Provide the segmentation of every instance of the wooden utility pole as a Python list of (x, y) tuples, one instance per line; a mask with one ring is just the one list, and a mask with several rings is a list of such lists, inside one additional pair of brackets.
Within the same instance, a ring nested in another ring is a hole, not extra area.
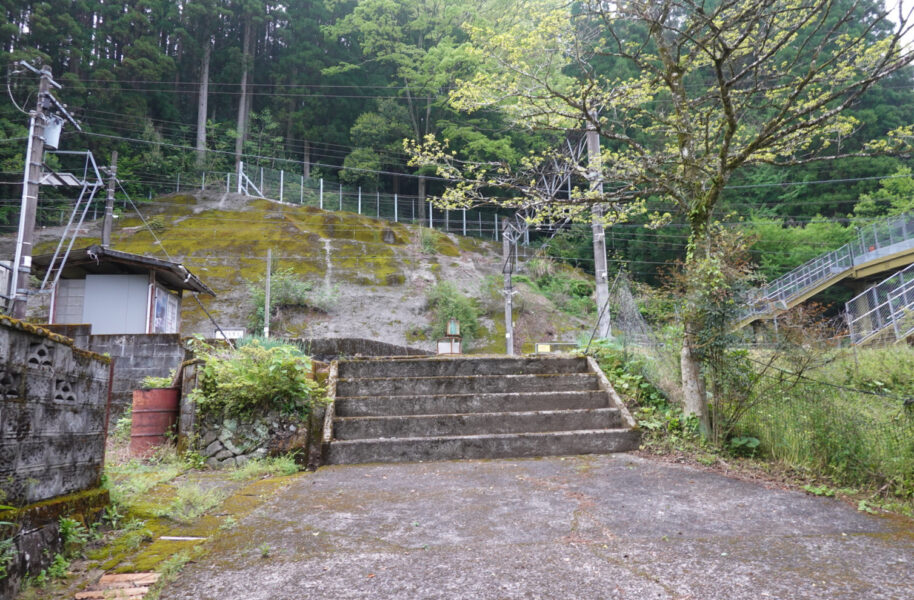
[(509, 220), (505, 217), (502, 221), (503, 263), (504, 287), (503, 293), (505, 300), (505, 321), (506, 355), (514, 355), (513, 314), (513, 296), (512, 275), (514, 264), (512, 253), (513, 246), (512, 239), (514, 237), (509, 234)]
[(26, 317), (30, 280), (33, 245), (38, 196), (44, 150), (44, 134), (46, 123), (45, 111), (51, 107), (50, 88), (53, 82), (50, 66), (43, 66), (40, 71), (39, 91), (35, 110), (31, 113), (29, 133), (25, 158), (24, 175), (19, 225), (10, 292), (11, 301), (10, 314), (18, 320)]
[(118, 152), (113, 150), (111, 158), (111, 164), (109, 168), (109, 176), (106, 201), (101, 243), (102, 247), (107, 248), (110, 246), (111, 236), (113, 224), (113, 214), (115, 190)]
[[(611, 338), (611, 333), (609, 306), (608, 274), (605, 239), (605, 233), (603, 225), (603, 205), (595, 202), (592, 206), (592, 226), (594, 255), (596, 308), (598, 317), (597, 338)], [(601, 152), (599, 138), (594, 122), (588, 119), (586, 136), (588, 153), (588, 165), (591, 173), (590, 188), (591, 192), (603, 193)], [(595, 112), (592, 117), (596, 119)]]
[(270, 333), (270, 327), (271, 309), (270, 311), (271, 280), (272, 250), (268, 248), (265, 289), (264, 312), (264, 325), (263, 334), (264, 338), (268, 338)]

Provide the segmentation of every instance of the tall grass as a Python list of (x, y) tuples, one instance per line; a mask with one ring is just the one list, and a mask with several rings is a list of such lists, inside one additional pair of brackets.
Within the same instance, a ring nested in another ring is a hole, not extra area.
[(817, 382), (803, 381), (787, 393), (774, 393), (754, 405), (739, 422), (737, 429), (740, 434), (759, 438), (762, 455), (796, 468), (827, 476), (842, 484), (870, 487), (874, 485), (897, 496), (914, 498), (914, 406), (904, 403), (914, 387), (914, 349), (904, 347), (859, 350), (856, 359), (850, 353), (808, 375)]

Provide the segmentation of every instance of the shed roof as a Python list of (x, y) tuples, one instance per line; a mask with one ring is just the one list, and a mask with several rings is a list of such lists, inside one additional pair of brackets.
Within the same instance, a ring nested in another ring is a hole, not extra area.
[[(86, 248), (71, 251), (60, 277), (67, 279), (78, 278), (87, 274), (144, 274), (151, 271), (155, 272), (157, 281), (161, 282), (164, 286), (174, 290), (187, 290), (215, 296), (214, 292), (203, 283), (200, 279), (181, 264), (156, 258), (114, 250), (97, 245), (93, 245)], [(46, 254), (33, 257), (34, 270), (42, 273), (47, 271), (54, 255)]]

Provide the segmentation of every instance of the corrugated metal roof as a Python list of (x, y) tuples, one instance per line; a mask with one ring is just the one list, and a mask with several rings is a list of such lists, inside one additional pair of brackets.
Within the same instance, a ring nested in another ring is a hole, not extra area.
[[(138, 274), (154, 271), (158, 280), (165, 286), (175, 290), (187, 290), (215, 296), (215, 293), (196, 276), (181, 264), (156, 258), (119, 251), (97, 245), (93, 245), (86, 248), (71, 251), (60, 277), (67, 279), (79, 278), (87, 274)], [(52, 259), (51, 253), (33, 257), (33, 265), (36, 272), (45, 273)]]

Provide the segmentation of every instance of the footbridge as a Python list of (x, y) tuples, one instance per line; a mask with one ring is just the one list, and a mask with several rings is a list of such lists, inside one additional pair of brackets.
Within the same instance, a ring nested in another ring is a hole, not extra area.
[(879, 281), (847, 303), (848, 319), (853, 343), (858, 344), (875, 338), (890, 327), (899, 340), (913, 333), (905, 328), (906, 315), (914, 309), (914, 230), (914, 212), (905, 214), (868, 225), (859, 230), (855, 239), (842, 247), (815, 258), (789, 272), (756, 291), (739, 322), (740, 327), (761, 319), (770, 319), (846, 279)]

